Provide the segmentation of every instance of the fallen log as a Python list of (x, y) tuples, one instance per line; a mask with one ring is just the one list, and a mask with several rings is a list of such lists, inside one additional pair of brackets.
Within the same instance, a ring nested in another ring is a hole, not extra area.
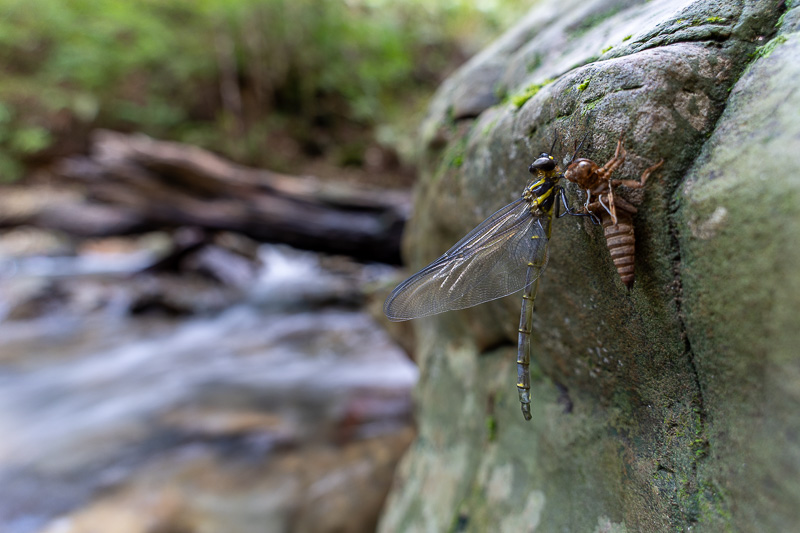
[[(79, 201), (33, 212), (23, 222), (86, 236), (102, 236), (188, 226), (241, 233), (259, 241), (280, 242), (300, 248), (351, 256), (363, 260), (398, 263), (401, 233), (410, 210), (410, 194), (404, 191), (357, 188), (350, 185), (322, 182), (310, 177), (288, 176), (238, 165), (197, 147), (108, 131), (97, 131), (93, 137), (91, 155), (66, 158), (55, 165), (53, 171), (60, 181), (83, 192)], [(8, 220), (0, 219), (0, 225), (9, 224)]]

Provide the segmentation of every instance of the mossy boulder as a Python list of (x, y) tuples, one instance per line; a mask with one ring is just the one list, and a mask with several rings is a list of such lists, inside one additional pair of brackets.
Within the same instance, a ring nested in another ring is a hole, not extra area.
[[(517, 198), (528, 179), (527, 165), (557, 139), (555, 153), (569, 159), (578, 141), (587, 138), (580, 155), (605, 163), (622, 135), (630, 155), (616, 177), (636, 179), (644, 169), (663, 158), (666, 162), (642, 190), (619, 193), (641, 207), (636, 217), (636, 281), (630, 290), (619, 281), (600, 229), (585, 219), (567, 217), (554, 222), (550, 264), (541, 281), (534, 318), (532, 422), (521, 418), (515, 387), (515, 345), (520, 299), (517, 295), (470, 309), (417, 320), (420, 382), (417, 388), (419, 435), (401, 467), (380, 527), (385, 531), (790, 531), (800, 522), (800, 259), (800, 8), (771, 1), (543, 1), (511, 31), (452, 76), (438, 92), (422, 130), (424, 166), (413, 219), (406, 234), (406, 256), (414, 270), (432, 260), (493, 211)], [(572, 204), (582, 201), (581, 193), (567, 185)]]

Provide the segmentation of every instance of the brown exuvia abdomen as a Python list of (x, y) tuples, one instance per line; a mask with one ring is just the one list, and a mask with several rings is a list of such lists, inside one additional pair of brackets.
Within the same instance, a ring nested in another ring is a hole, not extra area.
[(634, 280), (635, 262), (635, 239), (631, 216), (624, 212), (618, 209), (618, 219), (617, 224), (613, 224), (611, 216), (606, 213), (602, 218), (602, 223), (607, 244), (611, 257), (621, 279), (626, 286), (630, 287)]

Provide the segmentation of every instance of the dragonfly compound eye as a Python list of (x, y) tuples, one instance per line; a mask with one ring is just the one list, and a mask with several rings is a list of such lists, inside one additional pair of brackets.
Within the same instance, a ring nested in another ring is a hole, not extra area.
[(546, 154), (543, 154), (538, 158), (530, 165), (529, 170), (530, 173), (536, 173), (536, 171), (553, 171), (556, 167), (556, 163), (551, 157)]

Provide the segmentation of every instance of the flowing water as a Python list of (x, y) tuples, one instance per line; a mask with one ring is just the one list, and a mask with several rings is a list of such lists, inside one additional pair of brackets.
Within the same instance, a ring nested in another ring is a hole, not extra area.
[[(265, 268), (237, 305), (210, 316), (128, 315), (124, 305), (107, 305), (99, 311), (79, 314), (67, 309), (28, 320), (4, 320), (0, 326), (0, 532), (17, 533), (40, 531), (110, 488), (121, 485), (155, 457), (199, 443), (221, 453), (264, 460), (277, 450), (344, 439), (351, 441), (389, 433), (408, 423), (410, 405), (409, 392), (417, 377), (416, 368), (368, 314), (352, 304), (359, 283), (321, 268), (316, 255), (266, 245), (260, 250)], [(103, 278), (106, 287), (115, 277), (140, 268), (147, 260), (133, 255), (129, 262), (40, 258), (0, 266), (6, 289), (57, 277)], [(360, 279), (380, 277), (380, 268), (360, 270)]]

